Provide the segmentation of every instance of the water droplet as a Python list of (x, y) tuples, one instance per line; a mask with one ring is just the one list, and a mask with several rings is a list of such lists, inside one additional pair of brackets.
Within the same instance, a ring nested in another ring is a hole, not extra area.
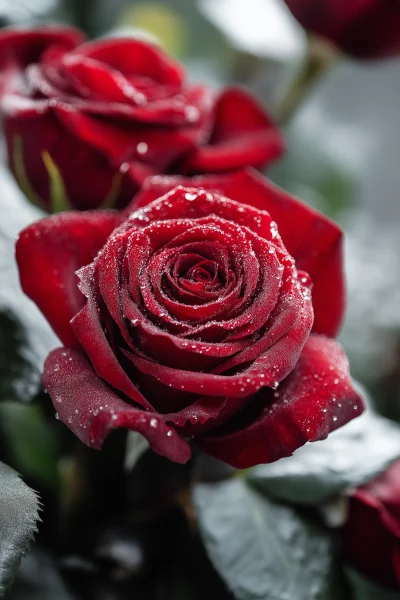
[(170, 429), (167, 433), (167, 436), (170, 437), (173, 435), (173, 431), (171, 430)]
[(335, 422), (339, 419), (338, 418), (337, 416), (333, 416), (332, 420)]
[(59, 420), (59, 416), (58, 413), (55, 413), (55, 419), (58, 420)]
[(136, 149), (138, 153), (142, 155), (147, 153), (148, 149), (148, 144), (144, 142), (140, 142), (139, 144), (138, 142)]
[(144, 94), (140, 93), (135, 93), (134, 98), (135, 101), (137, 105), (141, 105), (142, 106), (147, 103), (147, 100)]
[(154, 418), (150, 420), (150, 426), (154, 428), (156, 428), (158, 426), (158, 422), (156, 418), (155, 420)]
[(187, 106), (185, 109), (185, 115), (186, 117), (190, 122), (194, 122), (198, 120), (199, 116), (199, 110), (194, 106)]
[(195, 193), (189, 193), (189, 192), (185, 194), (185, 199), (189, 201), (193, 201), (197, 198), (197, 194)]

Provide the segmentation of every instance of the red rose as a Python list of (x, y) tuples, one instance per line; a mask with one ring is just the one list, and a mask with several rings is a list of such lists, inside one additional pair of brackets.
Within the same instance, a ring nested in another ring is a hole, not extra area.
[(397, 461), (385, 472), (372, 481), (354, 491), (350, 499), (350, 506), (348, 520), (344, 529), (344, 550), (347, 561), (369, 578), (386, 587), (400, 589), (400, 461)]
[(359, 58), (380, 58), (394, 56), (400, 54), (400, 5), (398, 0), (285, 0), (288, 7), (304, 28), (331, 41), (345, 52)]
[(191, 453), (184, 437), (189, 436), (206, 452), (240, 468), (285, 457), (306, 442), (319, 439), (363, 412), (362, 400), (352, 388), (345, 354), (333, 339), (343, 315), (342, 233), (333, 223), (250, 170), (226, 176), (187, 179), (176, 177), (151, 177), (131, 205), (129, 218), (114, 212), (63, 213), (32, 224), (21, 233), (17, 244), (17, 257), (23, 290), (37, 303), (66, 347), (53, 351), (45, 363), (43, 380), (61, 420), (86, 444), (99, 448), (111, 429), (123, 426), (145, 435), (155, 451), (178, 462), (185, 462)]
[(256, 101), (244, 90), (230, 88), (215, 96), (207, 86), (194, 86), (186, 83), (184, 70), (157, 46), (131, 38), (117, 38), (83, 43), (83, 34), (77, 30), (68, 28), (31, 30), (3, 30), (0, 34), (0, 111), (3, 117), (10, 165), (21, 186), (33, 200), (47, 208), (55, 209), (58, 197), (65, 191), (71, 205), (79, 209), (113, 206), (120, 208), (126, 206), (147, 176), (158, 173), (216, 173), (232, 171), (247, 166), (262, 167), (282, 153), (283, 148), (279, 131)]

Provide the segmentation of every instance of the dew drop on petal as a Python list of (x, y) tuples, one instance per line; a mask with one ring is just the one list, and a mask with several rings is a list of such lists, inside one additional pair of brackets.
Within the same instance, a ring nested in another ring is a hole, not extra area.
[(185, 199), (189, 201), (193, 201), (197, 198), (197, 194), (195, 193), (191, 193), (187, 192), (185, 195)]
[(199, 116), (199, 110), (194, 106), (187, 106), (185, 109), (185, 115), (186, 117), (190, 122), (194, 122), (198, 120)]
[(144, 142), (140, 142), (139, 144), (138, 142), (136, 149), (138, 153), (142, 155), (147, 153), (148, 149), (148, 144)]

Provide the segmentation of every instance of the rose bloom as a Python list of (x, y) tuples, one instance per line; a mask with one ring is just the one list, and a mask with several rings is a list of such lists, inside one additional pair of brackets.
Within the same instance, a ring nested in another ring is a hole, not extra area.
[(348, 562), (367, 577), (386, 587), (400, 589), (400, 461), (397, 461), (385, 472), (370, 482), (355, 490), (350, 499), (350, 506), (348, 520), (343, 531), (345, 557)]
[(400, 54), (400, 3), (396, 0), (284, 0), (293, 14), (305, 29), (330, 41), (345, 52), (358, 58), (370, 59), (394, 56)]
[(175, 173), (184, 174), (229, 172), (246, 166), (263, 167), (282, 154), (283, 146), (279, 130), (253, 97), (240, 88), (227, 88), (215, 95), (207, 85), (188, 85), (182, 66), (170, 58), (158, 46), (132, 38), (110, 38), (85, 43), (83, 34), (77, 29), (51, 27), (31, 30), (3, 29), (0, 33), (0, 113), (3, 118), (10, 166), (23, 190), (34, 202), (52, 211), (65, 209), (65, 196), (69, 206), (79, 209), (125, 207), (148, 175), (160, 173)]
[(109, 211), (69, 212), (43, 219), (27, 227), (19, 236), (16, 253), (23, 290), (36, 302), (65, 346), (51, 352), (44, 366), (43, 382), (62, 421), (85, 443), (98, 449), (111, 429), (123, 427), (143, 433), (156, 453), (182, 463), (191, 455), (187, 437), (212, 456), (241, 468), (276, 460), (289, 455), (305, 442), (319, 440), (361, 413), (364, 405), (351, 383), (346, 356), (334, 338), (343, 316), (344, 298), (341, 231), (332, 221), (296, 200), (250, 169), (231, 175), (190, 178), (158, 176), (149, 178), (125, 214)]

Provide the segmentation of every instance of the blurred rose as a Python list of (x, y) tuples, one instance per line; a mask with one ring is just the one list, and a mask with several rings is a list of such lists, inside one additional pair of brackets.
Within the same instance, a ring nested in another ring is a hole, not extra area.
[(350, 505), (348, 521), (344, 529), (344, 548), (347, 561), (367, 577), (386, 587), (400, 589), (400, 461), (397, 461), (386, 471), (374, 480), (355, 490), (350, 499)]
[(328, 39), (345, 52), (356, 57), (368, 59), (388, 57), (400, 54), (400, 3), (396, 0), (285, 0), (288, 7), (304, 28), (315, 34)]
[(190, 457), (187, 436), (206, 452), (239, 468), (286, 457), (306, 442), (321, 439), (362, 412), (363, 402), (351, 384), (346, 356), (334, 337), (340, 325), (345, 307), (340, 229), (332, 222), (249, 170), (230, 175), (198, 178), (150, 177), (125, 214), (110, 211), (70, 212), (34, 223), (22, 232), (17, 243), (17, 257), (23, 290), (37, 303), (65, 346), (52, 352), (45, 363), (43, 380), (60, 418), (85, 444), (98, 448), (111, 430), (122, 426), (142, 433), (156, 452), (182, 463)]
[(64, 198), (68, 199), (67, 205), (80, 209), (126, 206), (147, 176), (156, 173), (212, 173), (227, 172), (246, 166), (262, 167), (282, 154), (282, 142), (279, 131), (255, 100), (243, 90), (229, 87), (216, 97), (206, 85), (194, 86), (186, 83), (184, 69), (158, 47), (150, 43), (131, 38), (111, 38), (85, 43), (81, 31), (69, 28), (50, 28), (33, 30), (3, 30), (0, 34), (0, 111), (3, 117), (10, 165), (20, 185), (32, 200), (51, 210), (66, 208)]

